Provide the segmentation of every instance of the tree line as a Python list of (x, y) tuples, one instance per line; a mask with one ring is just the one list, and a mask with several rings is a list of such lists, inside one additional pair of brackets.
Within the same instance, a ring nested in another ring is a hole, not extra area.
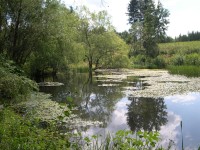
[(181, 33), (177, 38), (176, 36), (174, 40), (179, 42), (184, 41), (196, 41), (200, 40), (200, 32), (198, 31), (194, 32), (196, 31), (191, 31), (193, 32), (189, 32), (185, 35), (181, 35)]
[[(124, 41), (114, 32), (114, 29), (110, 22), (110, 18), (106, 11), (94, 12), (90, 11), (85, 7), (74, 10), (72, 7), (68, 8), (58, 0), (37, 0), (33, 1), (27, 0), (2, 0), (0, 7), (0, 54), (5, 56), (8, 59), (12, 59), (17, 65), (27, 69), (28, 73), (42, 75), (46, 70), (50, 70), (54, 73), (66, 68), (71, 64), (83, 63), (87, 63), (90, 73), (93, 67), (97, 68), (102, 67), (121, 67), (125, 67), (129, 64), (127, 55), (128, 47)], [(119, 60), (116, 63), (115, 60)]]

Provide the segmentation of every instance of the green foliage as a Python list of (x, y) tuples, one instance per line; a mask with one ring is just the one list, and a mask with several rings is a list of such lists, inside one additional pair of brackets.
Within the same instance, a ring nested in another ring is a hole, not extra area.
[(124, 55), (120, 56), (122, 55), (118, 55), (116, 56), (115, 56), (113, 60), (113, 64), (110, 66), (107, 67), (112, 68), (129, 68), (130, 66), (130, 61), (128, 57), (129, 56)]
[(136, 65), (139, 66), (145, 66), (146, 62), (146, 56), (144, 55), (137, 55), (136, 57), (132, 57), (131, 60), (133, 61), (133, 65), (136, 66)]
[(131, 0), (128, 7), (129, 23), (132, 24), (132, 29), (130, 30), (133, 38), (132, 41), (132, 47), (130, 55), (132, 56), (134, 53), (143, 54), (142, 52), (137, 53), (139, 52), (137, 51), (143, 51), (144, 49), (144, 54), (148, 57), (155, 58), (157, 57), (159, 53), (159, 49), (157, 43), (161, 41), (165, 36), (165, 31), (167, 30), (167, 26), (166, 25), (170, 22), (166, 19), (169, 15), (169, 14), (168, 10), (164, 9), (162, 5), (159, 0), (157, 5), (151, 0), (145, 1), (147, 0), (136, 1), (138, 0)]
[(166, 67), (166, 63), (164, 58), (161, 56), (159, 56), (153, 59), (149, 57), (147, 57), (144, 55), (137, 55), (136, 57), (132, 57), (131, 60), (133, 63), (134, 68), (145, 68), (154, 69), (158, 69), (165, 68)]
[(42, 75), (49, 71), (55, 74), (61, 69), (66, 69), (68, 65), (72, 63), (76, 63), (82, 60), (83, 50), (83, 46), (79, 43), (78, 38), (78, 30), (77, 30), (79, 23), (79, 18), (73, 13), (63, 5), (56, 1), (51, 1), (46, 7), (44, 12), (44, 16), (41, 22), (46, 22), (41, 26), (43, 27), (41, 32), (40, 39), (34, 46), (38, 49), (32, 53), (30, 59), (26, 62), (26, 67), (31, 74), (35, 74)]
[(0, 77), (1, 75), (0, 82), (0, 100), (2, 100), (4, 102), (15, 102), (25, 100), (30, 94), (33, 90), (38, 90), (38, 88), (37, 84), (33, 81), (29, 79), (24, 76), (20, 75), (22, 71), (15, 66), (14, 66), (12, 62), (3, 60), (6, 62), (0, 62)]
[(38, 0), (32, 1), (26, 0), (20, 1), (22, 0), (12, 0), (8, 1), (2, 1), (1, 4), (2, 8), (1, 11), (1, 15), (0, 22), (4, 22), (0, 25), (0, 43), (4, 43), (0, 46), (0, 53), (4, 52), (13, 60), (18, 64), (23, 64), (26, 60), (29, 55), (32, 51), (36, 50), (35, 43), (36, 43), (41, 39), (37, 38), (41, 31), (42, 27), (41, 25), (42, 23), (41, 19), (43, 15), (42, 16), (43, 5), (45, 4), (43, 0)]
[(200, 53), (200, 41), (194, 41), (190, 42), (181, 42), (165, 43), (159, 44), (160, 54), (164, 55), (168, 55), (170, 56), (174, 54), (181, 54), (183, 55), (195, 53)]
[(16, 114), (10, 109), (7, 108), (3, 110), (0, 110), (0, 149), (9, 150), (36, 150), (45, 149), (60, 150), (67, 149), (70, 145), (68, 136), (63, 136), (56, 132), (56, 130), (52, 130), (51, 128), (45, 129), (38, 128), (38, 125), (31, 121), (26, 119), (26, 117), (22, 117)]
[(156, 57), (153, 61), (153, 63), (156, 67), (157, 68), (159, 69), (167, 67), (166, 66), (166, 64), (165, 59), (161, 56)]
[(138, 131), (135, 136), (132, 131), (127, 130), (120, 130), (116, 132), (115, 135), (107, 134), (104, 140), (101, 140), (100, 144), (98, 141), (99, 140), (103, 137), (101, 137), (97, 135), (90, 137), (92, 138), (86, 137), (84, 139), (85, 143), (82, 147), (81, 149), (106, 150), (139, 150), (137, 149), (146, 150), (151, 149), (162, 150), (163, 148), (158, 146), (159, 140), (159, 134), (158, 132), (154, 132)]
[(186, 55), (185, 59), (185, 63), (186, 65), (190, 65), (199, 66), (200, 64), (200, 54), (194, 53), (192, 54), (190, 54)]
[(175, 41), (195, 41), (200, 40), (200, 32), (196, 31), (198, 32), (191, 31), (193, 32), (190, 32), (186, 35), (182, 35), (180, 34), (177, 38), (176, 36)]
[(184, 64), (185, 62), (185, 57), (183, 55), (177, 54), (175, 55), (171, 58), (172, 62), (171, 60), (172, 65), (179, 66)]
[(16, 63), (21, 66), (25, 64), (25, 68), (28, 73), (33, 74), (37, 73), (42, 75), (44, 71), (49, 71), (56, 73), (60, 68), (64, 68), (71, 63), (76, 63), (83, 59), (83, 47), (80, 43), (78, 25), (79, 27), (79, 18), (76, 13), (69, 9), (58, 0), (44, 1), (46, 0), (37, 0), (33, 1), (25, 0), (11, 0), (2, 2), (0, 8), (1, 13), (0, 24), (0, 44), (0, 53), (5, 53), (11, 59)]
[(11, 73), (5, 72), (1, 67), (0, 69), (0, 73), (1, 77), (0, 82), (1, 95), (0, 99), (2, 99), (16, 101), (24, 100), (32, 91), (33, 89), (37, 89), (37, 87), (36, 83), (29, 79), (25, 77), (16, 75)]
[(174, 74), (178, 74), (183, 75), (189, 77), (200, 77), (200, 70), (199, 66), (188, 66), (184, 65), (182, 66), (170, 66), (167, 68), (169, 71), (169, 73)]
[[(85, 61), (87, 61), (90, 74), (91, 74), (93, 66), (95, 66), (95, 69), (99, 68), (120, 67), (124, 67), (126, 62), (127, 64), (128, 62), (127, 56), (128, 52), (128, 47), (124, 41), (114, 32), (113, 28), (110, 23), (110, 19), (106, 11), (101, 11), (97, 13), (95, 12), (90, 12), (87, 8), (83, 7), (80, 11), (79, 14), (81, 22), (80, 28), (81, 34), (80, 34), (85, 51), (84, 50)], [(120, 54), (124, 56), (120, 61), (116, 61)]]
[[(190, 42), (183, 42), (165, 43), (159, 44), (160, 51), (160, 55), (159, 56), (163, 57), (165, 60), (166, 64), (171, 72), (176, 73), (174, 72), (189, 76), (198, 76), (198, 70), (197, 68), (200, 64), (200, 51), (199, 46), (200, 48), (200, 42), (198, 41), (194, 41)], [(195, 70), (197, 71), (195, 74)], [(174, 67), (171, 66), (175, 65), (174, 66)], [(188, 69), (190, 68), (191, 70)], [(181, 67), (178, 67), (179, 66)], [(192, 67), (193, 66), (195, 67)], [(177, 69), (179, 70), (176, 70)]]
[[(5, 108), (0, 110), (0, 149), (11, 150), (16, 150), (20, 149), (29, 150), (36, 149), (34, 150), (45, 149), (59, 150), (66, 149), (94, 149), (92, 150), (101, 149), (107, 149), (111, 150), (118, 149), (151, 149), (153, 148), (158, 149), (162, 149), (158, 147), (159, 139), (159, 134), (156, 132), (142, 132), (140, 131), (136, 133), (136, 138), (131, 131), (119, 130), (114, 136), (110, 136), (112, 135), (108, 133), (104, 139), (98, 135), (94, 135), (90, 137), (83, 138), (80, 133), (76, 135), (68, 133), (64, 134), (60, 134), (57, 130), (56, 124), (49, 123), (47, 128), (43, 128), (40, 123), (36, 120), (32, 118), (30, 119), (25, 116), (23, 117), (15, 113), (12, 109)], [(69, 141), (70, 138), (73, 138), (73, 140)]]
[(113, 140), (114, 142), (114, 147), (116, 147), (118, 149), (130, 149), (128, 150), (136, 149), (134, 150), (141, 149), (150, 149), (155, 148), (156, 145), (159, 140), (159, 134), (156, 132), (148, 132), (150, 133), (143, 131), (145, 132), (138, 131), (136, 134), (137, 137), (135, 138), (131, 137), (132, 133), (131, 131), (123, 131), (121, 130), (117, 132), (116, 135)]
[(124, 32), (119, 32), (118, 34), (126, 43), (127, 44), (131, 44), (132, 40), (131, 34), (127, 31), (122, 31)]

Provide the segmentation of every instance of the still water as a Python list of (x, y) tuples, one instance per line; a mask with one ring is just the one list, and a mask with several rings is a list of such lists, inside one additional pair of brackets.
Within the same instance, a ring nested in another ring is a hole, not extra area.
[[(137, 77), (130, 77), (125, 80), (120, 81), (111, 80), (107, 80), (103, 77), (93, 77), (93, 79), (88, 79), (88, 74), (82, 73), (72, 72), (67, 75), (63, 75), (53, 79), (47, 77), (44, 81), (52, 81), (52, 80), (64, 83), (64, 86), (54, 87), (40, 87), (40, 91), (52, 94), (52, 99), (58, 102), (67, 103), (66, 97), (72, 97), (74, 104), (78, 109), (76, 112), (82, 119), (90, 121), (99, 121), (103, 123), (98, 126), (89, 126), (82, 128), (76, 128), (85, 135), (102, 134), (106, 132), (115, 132), (121, 129), (131, 129), (132, 131), (143, 130), (149, 131), (156, 130), (160, 132), (162, 140), (161, 145), (168, 145), (170, 140), (174, 141), (176, 149), (181, 149), (182, 135), (185, 149), (197, 149), (200, 145), (200, 132), (199, 128), (200, 120), (200, 93), (193, 92), (182, 95), (177, 95), (158, 98), (136, 97), (128, 95), (124, 89), (125, 86), (132, 86), (134, 90), (143, 90), (147, 85), (140, 85), (139, 78)], [(180, 124), (181, 120), (183, 124), (182, 133)]]

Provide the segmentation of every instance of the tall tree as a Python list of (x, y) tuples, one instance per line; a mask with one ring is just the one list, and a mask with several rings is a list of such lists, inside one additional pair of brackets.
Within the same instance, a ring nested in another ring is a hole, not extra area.
[[(140, 47), (140, 50), (143, 49), (145, 50), (145, 55), (153, 58), (157, 56), (158, 54), (158, 49), (157, 42), (163, 37), (165, 37), (165, 30), (166, 32), (168, 22), (167, 17), (169, 16), (169, 12), (166, 9), (165, 10), (159, 0), (159, 2), (156, 6), (153, 0), (131, 0), (129, 4), (128, 11), (129, 19), (129, 23), (132, 24), (132, 33), (135, 40), (133, 40), (133, 45), (140, 45), (141, 47), (141, 42), (143, 48)], [(133, 51), (135, 51), (135, 48), (138, 48), (138, 46), (132, 46), (134, 47)]]
[(78, 58), (80, 53), (82, 52), (81, 47), (79, 43), (75, 43), (78, 41), (78, 35), (77, 28), (78, 30), (79, 19), (77, 15), (75, 13), (68, 9), (57, 1), (56, 0), (54, 1), (49, 1), (46, 5), (44, 9), (41, 27), (42, 29), (41, 34), (38, 38), (40, 39), (35, 45), (37, 49), (33, 54), (32, 52), (31, 60), (30, 60), (32, 72), (34, 73), (41, 74), (47, 69), (52, 69), (55, 74), (59, 68), (64, 67), (69, 64), (72, 63), (76, 62), (81, 58)]
[(14, 60), (17, 64), (21, 64), (25, 62), (26, 59), (34, 49), (34, 43), (36, 43), (36, 38), (39, 33), (40, 33), (41, 29), (39, 26), (40, 22), (40, 18), (42, 17), (42, 13), (43, 5), (44, 1), (42, 0), (28, 1), (30, 0), (2, 0), (1, 3), (2, 3), (1, 8), (1, 26), (0, 24), (1, 30), (1, 43), (5, 43), (1, 46), (1, 52), (6, 51), (9, 57)]
[(140, 22), (144, 20), (144, 2), (146, 1), (142, 0), (131, 0), (128, 7), (129, 23), (132, 24), (138, 22)]

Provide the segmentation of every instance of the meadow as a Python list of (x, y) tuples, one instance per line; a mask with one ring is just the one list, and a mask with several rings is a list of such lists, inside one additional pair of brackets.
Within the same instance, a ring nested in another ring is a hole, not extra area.
[(164, 60), (166, 68), (168, 69), (170, 73), (174, 74), (178, 74), (183, 75), (190, 77), (199, 77), (200, 75), (200, 71), (199, 67), (200, 63), (200, 41), (192, 41), (190, 42), (181, 42), (165, 43), (159, 44), (160, 52), (160, 53), (159, 57)]
[(162, 55), (166, 55), (181, 54), (189, 54), (196, 53), (200, 54), (200, 41), (188, 41), (186, 42), (179, 42), (165, 43), (161, 43), (159, 44), (160, 54)]

